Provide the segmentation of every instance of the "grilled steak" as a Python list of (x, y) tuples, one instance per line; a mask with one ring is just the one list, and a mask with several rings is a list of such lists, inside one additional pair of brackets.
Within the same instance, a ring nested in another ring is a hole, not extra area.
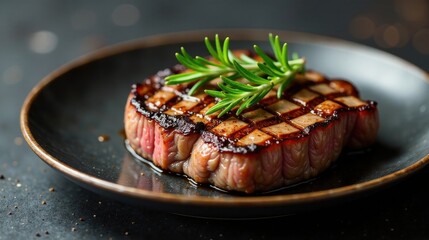
[(344, 147), (355, 149), (366, 147), (375, 141), (378, 128), (378, 113), (375, 102), (361, 100), (355, 87), (349, 82), (342, 80), (330, 80), (318, 73), (309, 71), (302, 75), (298, 75), (292, 86), (287, 89), (282, 99), (278, 99), (274, 91), (270, 93), (254, 107), (246, 110), (239, 117), (232, 112), (218, 118), (216, 112), (206, 116), (206, 112), (217, 100), (203, 93), (192, 96), (185, 95), (189, 87), (184, 85), (164, 86), (164, 78), (168, 75), (185, 71), (183, 67), (177, 66), (162, 71), (138, 84), (134, 85), (126, 103), (125, 114), (125, 130), (129, 144), (136, 152), (162, 169), (176, 173), (184, 173), (198, 183), (210, 184), (221, 189), (250, 193), (258, 191), (267, 191), (314, 177), (332, 164), (338, 157)]

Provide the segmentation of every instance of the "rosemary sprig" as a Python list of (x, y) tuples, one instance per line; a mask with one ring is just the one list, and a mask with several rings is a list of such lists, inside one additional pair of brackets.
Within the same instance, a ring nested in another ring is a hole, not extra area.
[[(204, 58), (197, 56), (192, 58), (182, 46), (181, 53), (176, 53), (176, 57), (179, 62), (192, 71), (169, 76), (165, 79), (167, 85), (196, 82), (188, 93), (191, 95), (208, 82), (216, 78), (220, 77), (222, 82), (218, 84), (220, 90), (205, 90), (206, 94), (221, 99), (218, 103), (209, 109), (205, 114), (210, 114), (221, 110), (218, 116), (220, 117), (238, 106), (236, 113), (238, 115), (244, 110), (254, 105), (264, 98), (265, 95), (278, 85), (277, 96), (279, 99), (296, 74), (305, 70), (305, 60), (294, 54), (292, 60), (288, 60), (288, 47), (287, 43), (281, 45), (279, 37), (269, 34), (269, 40), (275, 59), (270, 57), (258, 46), (254, 44), (254, 51), (264, 62), (258, 62), (251, 58), (245, 55), (235, 57), (229, 49), (229, 38), (226, 38), (222, 44), (217, 34), (215, 37), (215, 43), (214, 47), (206, 36), (205, 43), (207, 49), (210, 54), (216, 61), (210, 61)], [(247, 83), (238, 82), (236, 79), (241, 77), (247, 79)]]
[(253, 59), (243, 55), (238, 58), (232, 55), (231, 51), (229, 49), (229, 38), (227, 37), (222, 44), (219, 37), (216, 33), (215, 38), (215, 46), (213, 46), (209, 39), (206, 37), (204, 41), (209, 54), (218, 62), (210, 61), (205, 58), (198, 56), (193, 59), (183, 47), (180, 49), (180, 53), (175, 54), (178, 61), (187, 68), (194, 71), (186, 72), (169, 76), (166, 79), (166, 84), (169, 85), (179, 84), (193, 82), (198, 82), (189, 90), (188, 94), (193, 95), (197, 90), (208, 82), (218, 77), (236, 73), (233, 63), (234, 61), (238, 62), (250, 70), (258, 70), (257, 62)]

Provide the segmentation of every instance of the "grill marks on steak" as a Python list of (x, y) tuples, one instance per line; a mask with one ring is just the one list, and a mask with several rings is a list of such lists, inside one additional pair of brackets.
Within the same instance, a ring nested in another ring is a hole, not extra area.
[(352, 84), (342, 80), (328, 80), (319, 73), (311, 72), (298, 76), (293, 86), (289, 88), (282, 99), (277, 99), (274, 91), (270, 93), (256, 106), (237, 116), (233, 112), (217, 119), (217, 113), (205, 115), (206, 110), (215, 104), (215, 99), (203, 93), (190, 97), (186, 95), (186, 86), (164, 86), (164, 77), (172, 73), (184, 71), (179, 67), (163, 71), (139, 84), (134, 85), (127, 102), (125, 113), (125, 129), (130, 146), (139, 154), (164, 170), (185, 174), (199, 183), (208, 183), (222, 189), (245, 192), (266, 191), (313, 177), (328, 167), (339, 155), (343, 147), (362, 148), (374, 142), (378, 128), (378, 114), (375, 102), (359, 100), (357, 91)]

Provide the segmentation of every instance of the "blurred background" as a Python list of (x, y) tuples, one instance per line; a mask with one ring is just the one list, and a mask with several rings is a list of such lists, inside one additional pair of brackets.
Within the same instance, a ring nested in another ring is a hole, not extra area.
[[(389, 52), (429, 71), (429, 0), (295, 0), (247, 0), (243, 1), (223, 0), (183, 0), (179, 1), (159, 0), (120, 0), (98, 1), (72, 0), (44, 0), (24, 1), (2, 0), (0, 4), (0, 239), (11, 237), (54, 237), (87, 238), (116, 238), (138, 233), (149, 237), (161, 228), (152, 222), (166, 223), (171, 218), (182, 221), (185, 227), (194, 226), (198, 221), (180, 219), (176, 216), (154, 214), (151, 219), (142, 219), (128, 207), (100, 197), (71, 184), (48, 167), (31, 152), (22, 137), (19, 127), (19, 112), (25, 97), (33, 86), (52, 71), (78, 57), (106, 46), (150, 35), (190, 30), (222, 28), (257, 28), (287, 30), (313, 33), (353, 41)], [(401, 222), (390, 222), (389, 217), (379, 216), (378, 226), (385, 236), (399, 236), (394, 231)], [(200, 235), (200, 239), (221, 238), (227, 234), (220, 231), (209, 231), (211, 222), (204, 221), (198, 227), (206, 230), (211, 235)], [(133, 226), (136, 220), (146, 224), (146, 230)], [(326, 233), (320, 236), (341, 237), (343, 233)], [(103, 216), (106, 220), (94, 220), (96, 215)], [(257, 232), (255, 238), (266, 236), (262, 232)], [(220, 225), (222, 231), (228, 231), (226, 225)], [(351, 223), (341, 220), (338, 224), (346, 225)], [(56, 196), (48, 193), (59, 190)], [(52, 200), (47, 207), (45, 199)], [(57, 190), (49, 188), (55, 183)], [(79, 197), (68, 200), (71, 195)], [(322, 229), (323, 224), (314, 227)], [(82, 205), (90, 210), (84, 211)], [(193, 230), (181, 230), (188, 233)]]
[(0, 70), (3, 84), (12, 84), (29, 76), (40, 77), (39, 72), (45, 74), (50, 70), (81, 55), (95, 50), (101, 47), (128, 40), (161, 33), (210, 28), (266, 28), (308, 32), (345, 39), (382, 49), (404, 58), (425, 69), (429, 70), (429, 0), (373, 0), (337, 1), (327, 0), (323, 1), (305, 0), (297, 1), (251, 0), (241, 1), (209, 0), (194, 0), (172, 1), (165, 0), (151, 1), (126, 1), (71, 1), (39, 0), (37, 1), (1, 1), (0, 6), (0, 49), (1, 55)]

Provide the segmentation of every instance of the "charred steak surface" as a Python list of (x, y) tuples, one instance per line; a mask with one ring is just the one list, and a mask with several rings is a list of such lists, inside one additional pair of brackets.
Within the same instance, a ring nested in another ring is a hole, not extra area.
[(127, 140), (136, 153), (149, 160), (162, 169), (172, 172), (185, 174), (198, 183), (211, 184), (220, 189), (250, 193), (270, 190), (312, 178), (330, 166), (338, 157), (344, 147), (355, 149), (367, 147), (375, 141), (379, 124), (376, 102), (361, 100), (355, 87), (345, 80), (330, 80), (319, 73), (310, 71), (296, 76), (293, 85), (286, 90), (282, 98), (278, 99), (274, 90), (253, 108), (248, 109), (238, 116), (233, 111), (218, 119), (217, 112), (206, 116), (205, 112), (216, 103), (216, 99), (203, 93), (188, 97), (186, 93), (190, 86), (181, 85), (165, 86), (164, 79), (168, 75), (185, 71), (183, 67), (178, 66), (158, 72), (141, 83), (133, 85), (126, 104), (124, 120)]

